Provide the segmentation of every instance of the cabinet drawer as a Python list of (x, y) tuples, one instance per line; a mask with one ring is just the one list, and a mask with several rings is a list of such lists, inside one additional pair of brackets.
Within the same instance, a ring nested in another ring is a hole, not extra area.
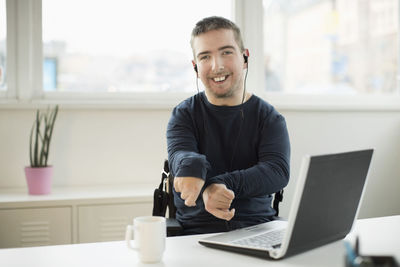
[(124, 238), (126, 226), (132, 223), (133, 217), (151, 215), (152, 209), (152, 203), (134, 203), (122, 204), (102, 205), (78, 206), (78, 243), (92, 242), (109, 241), (123, 240)]
[(72, 242), (71, 207), (59, 207), (55, 208), (41, 208), (19, 209), (8, 209), (0, 210), (0, 248), (2, 248), (36, 246), (49, 245), (68, 244)]

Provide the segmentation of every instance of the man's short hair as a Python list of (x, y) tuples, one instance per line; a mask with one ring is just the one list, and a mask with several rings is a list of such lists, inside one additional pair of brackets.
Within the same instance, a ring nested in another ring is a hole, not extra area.
[(236, 41), (242, 53), (245, 50), (240, 30), (236, 25), (236, 24), (229, 20), (225, 18), (216, 16), (211, 16), (213, 17), (209, 17), (205, 18), (198, 22), (192, 31), (190, 43), (194, 54), (193, 41), (194, 43), (194, 38), (201, 34), (206, 33), (213, 30), (225, 29), (232, 30), (234, 34), (235, 41)]

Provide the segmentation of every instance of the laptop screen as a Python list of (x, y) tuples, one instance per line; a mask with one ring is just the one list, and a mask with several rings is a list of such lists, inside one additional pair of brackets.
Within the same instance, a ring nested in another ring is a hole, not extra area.
[(353, 222), (354, 222), (372, 156), (373, 150), (364, 150), (360, 151), (329, 155), (315, 156), (311, 157), (306, 181), (301, 198), (296, 218), (288, 248), (287, 255), (314, 248), (338, 239), (344, 238), (351, 229)]

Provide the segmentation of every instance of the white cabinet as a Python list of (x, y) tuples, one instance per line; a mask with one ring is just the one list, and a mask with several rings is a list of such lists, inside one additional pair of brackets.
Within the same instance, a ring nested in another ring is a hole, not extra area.
[(96, 187), (53, 188), (52, 194), (43, 196), (29, 196), (24, 189), (0, 189), (0, 248), (66, 244), (105, 241), (123, 240), (125, 231), (126, 225), (131, 224), (134, 217), (152, 214), (152, 193), (155, 187), (151, 185), (134, 185), (128, 186)]
[(56, 207), (54, 208), (42, 208), (18, 209), (0, 210), (0, 248), (13, 247), (39, 246), (44, 245), (49, 245), (68, 244), (72, 242), (71, 207)]
[(92, 206), (94, 205), (86, 206), (82, 206), (78, 207), (78, 224), (79, 228), (78, 233), (78, 243), (105, 241), (110, 241), (123, 240), (124, 238), (126, 226), (132, 223), (133, 218), (138, 216), (151, 215), (151, 210), (152, 206), (147, 203), (134, 203), (132, 204), (106, 205)]

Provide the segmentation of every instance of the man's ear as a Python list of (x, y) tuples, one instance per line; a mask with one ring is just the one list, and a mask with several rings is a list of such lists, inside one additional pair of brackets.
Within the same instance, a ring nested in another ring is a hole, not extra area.
[(196, 71), (197, 78), (198, 76), (198, 70), (196, 62), (193, 60), (192, 59), (192, 63), (195, 73)]
[(249, 55), (250, 57), (249, 51), (250, 50), (246, 49), (243, 51), (244, 63), (244, 68), (247, 68), (248, 67)]

